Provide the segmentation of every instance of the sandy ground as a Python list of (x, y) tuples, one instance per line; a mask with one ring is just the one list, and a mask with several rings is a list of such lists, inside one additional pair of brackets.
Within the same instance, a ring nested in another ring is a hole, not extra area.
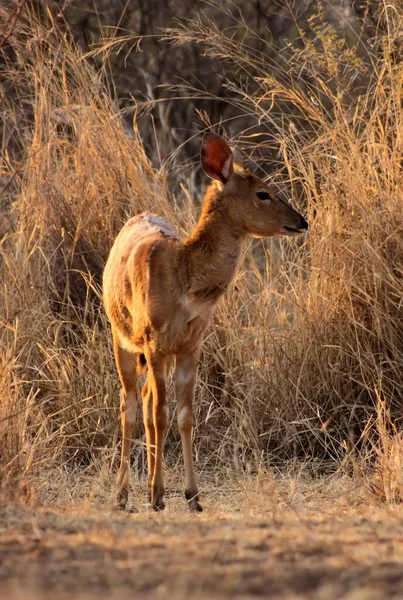
[(376, 600), (382, 598), (403, 598), (403, 508), (386, 506), (366, 498), (314, 498), (292, 503), (276, 498), (269, 507), (262, 492), (255, 498), (248, 490), (234, 495), (230, 508), (217, 498), (204, 500), (205, 510), (201, 515), (189, 515), (181, 498), (168, 499), (168, 509), (159, 515), (143, 507), (139, 514), (119, 513), (97, 506), (25, 507), (3, 499), (0, 504), (0, 599), (112, 598), (169, 599), (199, 598), (208, 599), (228, 598), (245, 599), (260, 597), (288, 599), (320, 599)]

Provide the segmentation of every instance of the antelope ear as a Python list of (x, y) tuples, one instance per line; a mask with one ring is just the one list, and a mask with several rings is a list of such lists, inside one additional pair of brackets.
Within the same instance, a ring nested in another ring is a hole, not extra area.
[(233, 154), (230, 148), (223, 138), (213, 133), (209, 133), (203, 138), (201, 149), (201, 161), (203, 169), (210, 178), (216, 179), (225, 184), (233, 172)]

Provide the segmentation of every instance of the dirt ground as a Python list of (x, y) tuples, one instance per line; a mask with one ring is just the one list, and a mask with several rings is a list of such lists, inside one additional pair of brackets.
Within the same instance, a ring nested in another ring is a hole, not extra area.
[(391, 507), (365, 496), (318, 493), (291, 498), (269, 489), (256, 493), (244, 486), (222, 494), (210, 492), (204, 499), (205, 511), (199, 515), (188, 514), (182, 497), (167, 498), (167, 511), (157, 514), (142, 506), (138, 514), (118, 513), (96, 504), (55, 506), (22, 506), (3, 499), (0, 503), (0, 598), (5, 599), (114, 599), (138, 598), (179, 600), (189, 598), (217, 599), (224, 598), (319, 599), (376, 600), (382, 598), (403, 598), (403, 510), (401, 506)]

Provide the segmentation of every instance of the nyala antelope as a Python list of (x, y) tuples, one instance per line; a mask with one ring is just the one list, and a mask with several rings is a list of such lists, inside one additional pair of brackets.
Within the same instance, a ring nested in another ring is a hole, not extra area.
[(103, 283), (105, 308), (112, 327), (115, 358), (122, 387), (121, 402), (122, 448), (118, 480), (117, 506), (123, 510), (127, 505), (129, 486), (130, 451), (137, 409), (137, 382), (139, 375), (146, 372), (146, 380), (141, 391), (147, 448), (149, 497), (154, 510), (163, 510), (164, 479), (162, 466), (164, 435), (168, 423), (167, 378), (171, 361), (175, 359), (174, 379), (177, 405), (177, 420), (182, 442), (185, 474), (185, 496), (191, 510), (201, 511), (192, 454), (193, 403), (197, 367), (203, 335), (208, 325), (217, 302), (227, 289), (237, 270), (242, 244), (247, 235), (262, 237), (280, 235), (295, 236), (308, 230), (307, 221), (289, 205), (277, 197), (265, 182), (234, 162), (232, 150), (220, 136), (210, 133), (202, 140), (201, 163), (206, 174), (213, 180), (206, 192), (199, 221), (190, 236), (182, 240), (172, 225), (163, 217), (147, 213), (133, 217), (125, 224), (115, 240), (105, 268)]

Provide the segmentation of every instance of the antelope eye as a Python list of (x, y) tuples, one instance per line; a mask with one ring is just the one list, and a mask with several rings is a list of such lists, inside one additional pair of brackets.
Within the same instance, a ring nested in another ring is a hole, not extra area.
[(264, 191), (259, 191), (261, 192), (256, 192), (257, 197), (261, 200), (269, 200), (270, 198), (270, 196), (268, 192)]

